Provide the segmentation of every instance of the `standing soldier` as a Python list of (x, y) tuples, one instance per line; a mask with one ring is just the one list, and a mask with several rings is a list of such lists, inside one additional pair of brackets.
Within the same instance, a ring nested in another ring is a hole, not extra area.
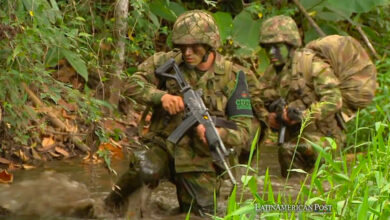
[[(139, 65), (137, 72), (130, 77), (124, 95), (130, 97), (138, 102), (152, 107), (153, 113), (149, 130), (141, 139), (142, 144), (146, 145), (148, 150), (136, 153), (136, 159), (130, 163), (129, 169), (119, 180), (116, 184), (115, 190), (111, 192), (105, 200), (106, 206), (113, 211), (123, 208), (129, 195), (144, 184), (152, 187), (157, 185), (160, 179), (168, 179), (176, 185), (178, 198), (181, 210), (186, 213), (192, 204), (192, 211), (200, 215), (214, 212), (214, 193), (218, 194), (220, 183), (217, 177), (220, 171), (212, 159), (205, 135), (205, 129), (203, 125), (196, 126), (188, 132), (184, 136), (176, 145), (168, 141), (167, 138), (183, 120), (185, 106), (177, 82), (172, 79), (164, 79), (156, 77), (155, 70), (171, 58), (175, 60), (185, 79), (193, 89), (202, 91), (202, 98), (211, 115), (217, 117), (216, 124), (218, 132), (226, 147), (240, 151), (242, 147), (246, 146), (251, 126), (252, 112), (245, 75), (246, 70), (232, 63), (216, 52), (220, 42), (219, 32), (213, 17), (204, 11), (194, 10), (185, 13), (178, 17), (174, 25), (172, 37), (173, 44), (176, 49), (167, 53), (161, 52), (155, 54)], [(228, 128), (227, 124), (236, 124), (235, 129)]]
[[(328, 142), (321, 137), (332, 137), (339, 146), (343, 146), (345, 139), (341, 123), (337, 118), (337, 114), (342, 108), (342, 96), (339, 87), (339, 81), (329, 63), (309, 50), (300, 50), (301, 40), (296, 23), (291, 17), (281, 15), (270, 18), (263, 22), (261, 31), (260, 42), (267, 52), (272, 64), (260, 79), (262, 93), (261, 97), (264, 102), (265, 108), (261, 116), (270, 128), (277, 129), (286, 128), (280, 134), (278, 155), (282, 176), (287, 176), (289, 169), (302, 169), (308, 171), (314, 166), (317, 156), (310, 142), (325, 146)], [(305, 63), (299, 62), (305, 56), (311, 57), (310, 61), (305, 68), (310, 69), (310, 81), (296, 68), (303, 68), (299, 65), (305, 66)], [(301, 128), (302, 118), (309, 118), (302, 132), (302, 138), (298, 139)]]

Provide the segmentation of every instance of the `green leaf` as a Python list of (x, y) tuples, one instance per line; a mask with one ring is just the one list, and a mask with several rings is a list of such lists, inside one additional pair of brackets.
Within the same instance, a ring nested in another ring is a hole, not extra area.
[[(347, 35), (344, 31), (340, 30), (336, 27), (330, 24), (319, 24), (320, 28), (328, 35), (337, 34), (343, 35)], [(314, 28), (309, 28), (305, 33), (305, 44), (320, 37), (318, 33), (316, 32)]]
[(385, 192), (390, 193), (390, 183), (388, 183), (381, 189), (381, 193), (387, 193)]
[(371, 11), (374, 8), (381, 5), (388, 3), (388, 1), (386, 0), (350, 0), (346, 1), (334, 0), (328, 0), (328, 5), (337, 9), (353, 13), (363, 13)]
[(89, 38), (93, 36), (92, 35), (88, 33), (84, 32), (80, 32), (78, 35), (81, 37)]
[(314, 203), (319, 201), (324, 202), (326, 201), (322, 198), (320, 197), (312, 197), (314, 198), (309, 198), (311, 199), (307, 200), (305, 204), (308, 205), (310, 205)]
[(166, 1), (160, 0), (154, 0), (156, 1), (152, 1), (149, 6), (150, 7), (150, 11), (154, 14), (161, 17), (166, 20), (173, 22), (175, 21), (177, 17), (175, 13), (170, 9), (166, 3)]
[(58, 10), (59, 10), (58, 4), (57, 4), (56, 0), (50, 0), (50, 2), (52, 6), (53, 9)]
[(187, 11), (185, 7), (184, 8), (181, 4), (174, 2), (170, 2), (168, 8), (176, 14), (176, 16), (180, 16), (182, 14)]
[(345, 181), (349, 182), (350, 181), (349, 177), (344, 174), (340, 173), (336, 173), (335, 176), (335, 178)]
[(152, 13), (149, 13), (148, 16), (149, 18), (152, 22), (156, 28), (157, 29), (161, 28), (160, 27), (160, 23), (156, 15)]
[(332, 149), (335, 150), (337, 149), (337, 144), (334, 139), (333, 139), (329, 137), (325, 137), (325, 138), (329, 144), (330, 144)]
[(63, 54), (60, 51), (58, 47), (54, 47), (49, 49), (47, 54), (46, 56), (45, 63), (47, 67), (53, 67), (57, 65), (60, 59), (61, 60), (63, 58)]
[(253, 177), (249, 180), (248, 185), (248, 186), (252, 194), (252, 195), (256, 196), (257, 193), (258, 195), (257, 185), (257, 181), (255, 177)]
[(236, 196), (237, 186), (235, 185), (231, 194), (228, 200), (227, 214), (233, 213), (236, 209)]
[(331, 21), (335, 22), (345, 20), (345, 17), (340, 15), (339, 14), (332, 11), (319, 11), (316, 16), (317, 18), (327, 21)]
[(87, 68), (84, 61), (75, 53), (69, 50), (62, 48), (60, 50), (61, 52), (67, 60), (78, 73), (84, 78), (87, 83), (88, 80), (88, 73)]
[(300, 0), (300, 2), (304, 8), (308, 10), (312, 8), (317, 5), (318, 5), (322, 2), (324, 1), (322, 0)]
[(225, 219), (233, 216), (239, 216), (251, 213), (256, 213), (256, 212), (255, 208), (253, 204), (249, 204), (251, 205), (248, 205), (241, 207), (233, 212), (232, 212), (226, 216), (225, 215)]
[(287, 171), (297, 172), (298, 173), (307, 174), (307, 172), (301, 169), (290, 169)]
[(367, 219), (368, 207), (369, 207), (368, 204), (368, 199), (369, 187), (366, 187), (363, 200), (363, 203), (360, 205), (359, 206), (357, 218), (359, 220), (363, 220)]
[(241, 175), (241, 180), (244, 186), (246, 186), (253, 177), (254, 176), (248, 176), (250, 175), (247, 176), (243, 175), (242, 177)]
[(222, 12), (216, 12), (218, 13), (214, 13), (213, 16), (216, 21), (217, 25), (219, 28), (219, 30), (222, 43), (223, 42), (227, 39), (227, 37), (231, 35), (232, 31), (233, 24), (233, 20), (230, 13)]
[(253, 19), (250, 13), (246, 11), (243, 11), (235, 17), (233, 21), (233, 41), (240, 45), (242, 47), (246, 47), (252, 50), (254, 50), (254, 48), (258, 47), (259, 43), (259, 38), (261, 23), (257, 20), (253, 20)]

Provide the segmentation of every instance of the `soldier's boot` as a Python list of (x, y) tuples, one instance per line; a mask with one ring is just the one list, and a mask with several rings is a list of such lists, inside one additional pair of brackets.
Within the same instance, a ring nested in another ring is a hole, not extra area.
[[(295, 145), (290, 143), (286, 143), (282, 146), (278, 148), (278, 158), (281, 169), (281, 175), (286, 178), (290, 169), (301, 169), (308, 172), (312, 169), (315, 161), (316, 156), (312, 152), (311, 146), (308, 146), (304, 144), (298, 146), (295, 151)], [(300, 176), (304, 174), (294, 172), (290, 172), (290, 176)], [(294, 156), (294, 151), (296, 152)], [(291, 165), (292, 159), (293, 161)]]
[(128, 197), (134, 192), (138, 189), (142, 187), (144, 184), (152, 188), (158, 185), (159, 180), (170, 176), (169, 163), (168, 153), (159, 147), (151, 147), (149, 150), (137, 152), (135, 158), (130, 162), (128, 171), (122, 175), (116, 184), (115, 188), (108, 196), (104, 201), (107, 209), (111, 212), (117, 214), (122, 215), (126, 212)]
[(107, 211), (119, 215), (123, 215), (126, 210), (128, 202), (128, 197), (135, 191), (141, 187), (143, 183), (142, 179), (138, 170), (133, 170), (129, 169), (127, 172), (122, 175), (115, 185), (115, 187), (105, 199), (104, 201)]
[(214, 192), (218, 196), (221, 182), (217, 181), (216, 173), (210, 173), (194, 172), (192, 173), (182, 173), (177, 175), (176, 181), (177, 193), (181, 212), (187, 212), (189, 210), (199, 216), (204, 217), (206, 213), (213, 214), (216, 209), (214, 206)]

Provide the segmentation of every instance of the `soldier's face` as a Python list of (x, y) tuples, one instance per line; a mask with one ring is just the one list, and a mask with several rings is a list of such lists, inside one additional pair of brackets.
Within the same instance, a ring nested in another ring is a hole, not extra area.
[(271, 61), (271, 63), (275, 65), (276, 66), (281, 66), (285, 64), (287, 62), (289, 54), (289, 49), (287, 45), (282, 43), (278, 43), (280, 44), (270, 44), (266, 46), (266, 50), (269, 57)]
[(201, 63), (202, 63), (203, 58), (207, 52), (207, 50), (204, 45), (200, 44), (190, 44), (186, 45), (179, 45), (179, 47), (183, 55), (184, 60), (186, 64), (194, 67)]

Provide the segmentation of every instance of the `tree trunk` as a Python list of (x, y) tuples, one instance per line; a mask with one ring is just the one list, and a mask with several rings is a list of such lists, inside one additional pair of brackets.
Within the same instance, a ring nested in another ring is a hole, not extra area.
[(121, 84), (121, 74), (123, 70), (125, 59), (125, 42), (127, 30), (128, 29), (127, 22), (129, 4), (129, 0), (117, 0), (115, 10), (115, 35), (117, 40), (116, 51), (116, 55), (113, 61), (114, 65), (113, 74), (111, 77), (109, 85), (109, 96), (108, 100), (110, 104), (117, 108), (119, 101), (121, 90), (120, 92)]

